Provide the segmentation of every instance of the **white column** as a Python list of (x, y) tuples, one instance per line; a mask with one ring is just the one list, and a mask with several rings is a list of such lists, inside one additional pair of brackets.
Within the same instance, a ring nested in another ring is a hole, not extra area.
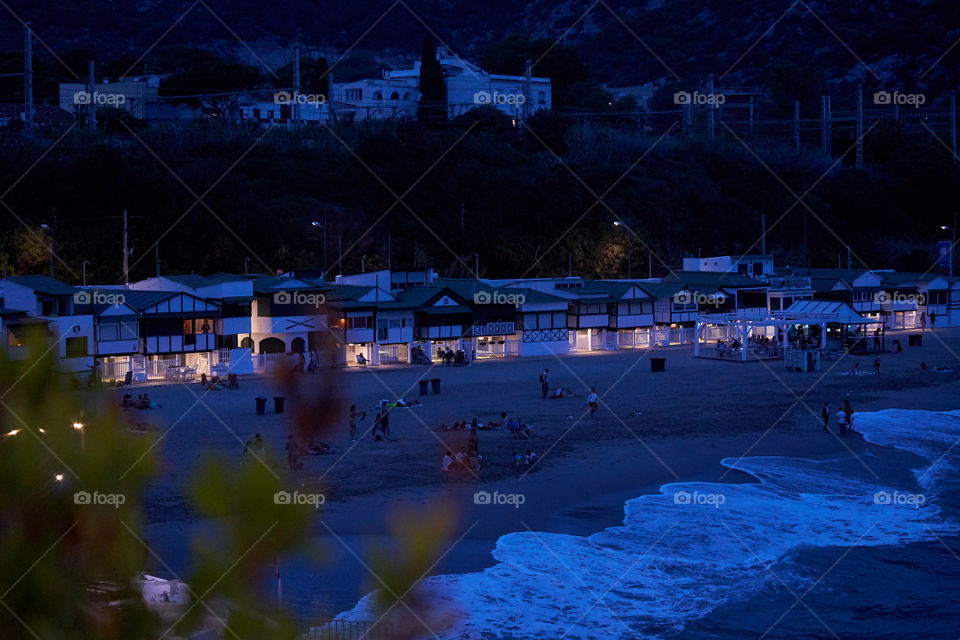
[(370, 364), (373, 366), (377, 366), (380, 364), (379, 357), (379, 353), (378, 342), (375, 341), (367, 344), (371, 345), (370, 346)]
[(821, 348), (825, 349), (827, 346), (826, 321), (820, 324), (821, 328)]
[(738, 326), (738, 333), (740, 334), (741, 352), (741, 360), (746, 363), (747, 359), (747, 341), (749, 329), (743, 326)]
[(702, 328), (702, 323), (698, 321), (695, 324), (694, 333), (695, 331), (694, 340), (694, 357), (699, 356), (700, 352), (700, 347)]

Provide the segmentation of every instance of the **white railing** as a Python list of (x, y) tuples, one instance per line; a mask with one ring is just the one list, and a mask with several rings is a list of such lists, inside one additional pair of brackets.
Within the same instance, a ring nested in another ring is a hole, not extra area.
[(112, 362), (104, 362), (99, 365), (99, 373), (101, 381), (110, 382), (116, 380), (122, 381), (131, 369), (131, 364), (129, 359), (125, 360)]
[(262, 353), (251, 355), (254, 371), (258, 373), (274, 373), (288, 366), (292, 367), (293, 365), (291, 358), (287, 353)]
[(168, 378), (170, 367), (175, 367), (179, 365), (179, 358), (169, 358), (167, 359), (148, 360), (145, 364), (145, 372), (148, 380), (163, 380)]
[(381, 363), (392, 362), (400, 362), (399, 351), (399, 345), (379, 345), (379, 358)]

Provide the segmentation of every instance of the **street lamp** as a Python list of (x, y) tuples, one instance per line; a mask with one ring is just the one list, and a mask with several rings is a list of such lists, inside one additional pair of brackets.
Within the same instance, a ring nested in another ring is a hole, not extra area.
[(80, 432), (81, 444), (81, 454), (85, 453), (85, 447), (84, 426), (81, 422), (74, 422), (72, 427)]
[(326, 278), (326, 274), (328, 262), (327, 261), (327, 229), (326, 225), (321, 223), (317, 221), (312, 221), (311, 225), (320, 229), (323, 231), (323, 275), (324, 281)]
[(939, 228), (943, 231), (952, 231), (952, 236), (951, 245), (949, 251), (949, 275), (952, 279), (954, 275), (954, 252), (957, 241), (956, 235), (957, 229), (957, 212), (953, 212), (953, 226), (943, 225)]
[(632, 260), (631, 251), (632, 247), (631, 238), (631, 231), (625, 224), (618, 220), (614, 220), (613, 225), (616, 227), (623, 227), (627, 233), (627, 246), (626, 250), (627, 256), (627, 280), (631, 279), (632, 275)]
[(55, 277), (54, 272), (54, 233), (52, 228), (44, 223), (40, 225), (40, 228), (48, 232), (50, 236), (50, 240), (48, 249), (49, 253), (50, 261), (50, 277), (53, 278)]

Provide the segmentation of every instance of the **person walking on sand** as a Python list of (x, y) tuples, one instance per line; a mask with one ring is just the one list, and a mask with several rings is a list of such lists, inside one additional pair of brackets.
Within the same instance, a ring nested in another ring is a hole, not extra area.
[(879, 327), (874, 330), (873, 336), (873, 345), (875, 351), (879, 352), (881, 348), (881, 331)]
[(294, 439), (292, 434), (290, 434), (287, 439), (286, 446), (288, 464), (291, 472), (295, 472), (299, 467), (298, 461), (299, 449), (298, 443)]
[(542, 398), (546, 398), (549, 391), (549, 369), (545, 368), (541, 373), (539, 377), (539, 382), (540, 380)]
[(921, 329), (924, 330), (926, 329), (927, 321), (926, 313), (921, 311), (920, 318)]
[(822, 410), (823, 426), (824, 431), (828, 431), (828, 426), (831, 414), (829, 407), (827, 402), (824, 402)]
[(935, 330), (936, 316), (936, 315), (935, 311), (931, 311), (929, 315), (930, 328), (932, 332), (933, 331)]
[(598, 405), (599, 399), (595, 391), (595, 387), (591, 387), (590, 392), (587, 397), (587, 402), (589, 406), (590, 414), (591, 418), (595, 415), (598, 409)]
[(355, 405), (351, 405), (349, 409), (349, 422), (350, 436), (352, 441), (356, 443), (356, 433), (357, 429), (356, 416), (356, 409)]
[(846, 432), (847, 416), (842, 406), (837, 410), (836, 416), (837, 424), (840, 433), (843, 434)]
[(854, 422), (853, 418), (854, 414), (854, 411), (850, 402), (847, 398), (844, 403), (844, 410), (846, 417), (846, 422), (848, 427), (851, 432), (853, 431), (853, 426)]

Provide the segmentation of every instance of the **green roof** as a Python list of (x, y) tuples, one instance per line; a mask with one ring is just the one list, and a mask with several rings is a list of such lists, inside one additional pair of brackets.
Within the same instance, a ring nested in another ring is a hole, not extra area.
[(5, 279), (16, 284), (33, 290), (38, 293), (48, 295), (73, 295), (77, 290), (76, 288), (63, 282), (44, 275), (25, 275), (21, 276), (10, 276)]

